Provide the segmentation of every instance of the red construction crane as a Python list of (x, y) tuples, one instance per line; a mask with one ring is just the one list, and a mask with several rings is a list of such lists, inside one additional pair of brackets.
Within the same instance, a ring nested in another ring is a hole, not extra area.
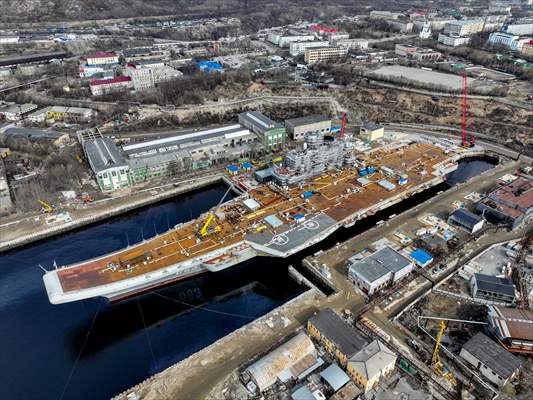
[(341, 129), (339, 134), (339, 138), (342, 139), (346, 138), (345, 137), (345, 133), (347, 122), (347, 114), (345, 113), (342, 114), (341, 123)]
[(467, 76), (466, 71), (463, 72), (462, 91), (462, 136), (461, 145), (464, 147), (470, 147), (475, 145), (475, 137), (473, 133), (470, 134), (470, 140), (468, 140), (467, 135), (467, 114), (468, 110), (467, 87)]

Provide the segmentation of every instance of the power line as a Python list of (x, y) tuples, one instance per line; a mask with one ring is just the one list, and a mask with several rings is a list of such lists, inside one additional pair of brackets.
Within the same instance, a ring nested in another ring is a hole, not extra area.
[(62, 400), (64, 397), (78, 363), (91, 332), (93, 328), (102, 303), (101, 299), (98, 303), (98, 306), (94, 315), (79, 352), (74, 362), (62, 392), (59, 400)]
[(146, 325), (144, 316), (140, 302), (139, 297), (137, 297), (137, 303), (138, 307), (141, 317), (144, 328), (144, 331), (147, 339), (148, 345), (152, 358), (154, 365), (155, 368), (156, 364), (156, 360), (153, 349), (148, 330)]
[(205, 311), (223, 315), (236, 317), (241, 318), (251, 319), (252, 320), (256, 318), (256, 317), (249, 316), (241, 314), (229, 313), (221, 311), (211, 309), (204, 307), (200, 305), (196, 306), (192, 304), (169, 297), (156, 292), (150, 292), (153, 294), (162, 298), (190, 307), (193, 309), (200, 309)]

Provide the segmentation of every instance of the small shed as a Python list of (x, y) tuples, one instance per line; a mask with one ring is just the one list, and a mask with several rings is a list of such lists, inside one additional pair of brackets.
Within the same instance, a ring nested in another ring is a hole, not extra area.
[(257, 201), (251, 198), (244, 200), (244, 205), (252, 211), (254, 211), (260, 208), (261, 206)]
[(433, 257), (428, 253), (422, 249), (416, 249), (410, 253), (410, 255), (420, 267), (424, 267), (428, 265), (433, 261)]
[(283, 225), (283, 222), (278, 218), (274, 215), (271, 215), (264, 218), (265, 223), (266, 222), (274, 229), (279, 227)]
[(228, 165), (227, 164), (226, 169), (231, 175), (235, 175), (238, 174), (239, 170), (237, 166), (233, 165)]

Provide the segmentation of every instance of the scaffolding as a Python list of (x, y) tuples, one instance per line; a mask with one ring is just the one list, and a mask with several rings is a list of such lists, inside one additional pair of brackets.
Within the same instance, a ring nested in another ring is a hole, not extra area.
[(291, 150), (286, 156), (283, 165), (273, 167), (273, 176), (276, 183), (283, 187), (288, 187), (321, 174), (329, 170), (342, 167), (345, 162), (346, 146), (344, 141), (335, 140), (333, 141), (325, 141), (323, 133), (319, 132), (309, 132), (305, 134), (303, 149), (299, 150)]

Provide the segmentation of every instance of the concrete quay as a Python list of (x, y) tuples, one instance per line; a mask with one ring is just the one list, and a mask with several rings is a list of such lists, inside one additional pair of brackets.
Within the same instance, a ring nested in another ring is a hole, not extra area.
[(60, 211), (68, 211), (72, 219), (72, 222), (56, 222), (51, 226), (46, 224), (46, 215), (35, 215), (8, 222), (0, 225), (0, 253), (6, 251), (66, 232), (116, 216), (141, 207), (156, 203), (163, 200), (217, 183), (222, 180), (222, 173), (216, 172), (186, 180), (173, 182), (159, 187), (152, 187), (88, 204), (78, 209), (65, 209)]
[[(345, 259), (374, 241), (390, 235), (425, 214), (450, 208), (453, 201), (462, 199), (465, 195), (474, 191), (482, 191), (490, 187), (499, 177), (516, 169), (518, 162), (509, 162), (477, 176), (466, 183), (452, 188), (382, 224), (328, 250), (307, 259), (311, 265), (327, 264), (331, 273), (330, 280), (337, 290), (335, 294), (327, 297), (313, 288), (276, 310), (245, 326), (197, 353), (115, 397), (116, 400), (127, 399), (128, 394), (135, 392), (139, 399), (147, 400), (164, 399), (183, 399), (224, 398), (223, 392), (215, 393), (235, 371), (250, 363), (254, 359), (267, 351), (305, 325), (306, 321), (318, 310), (329, 307), (339, 311), (348, 309), (355, 315), (361, 314), (367, 306), (365, 298), (357, 292), (346, 278)], [(402, 298), (386, 310), (377, 304), (370, 311), (368, 316), (394, 338), (394, 347), (407, 357), (411, 350), (403, 344), (405, 337), (388, 321), (388, 317), (404, 307), (431, 289), (431, 285), (425, 278), (421, 277), (412, 281), (409, 286), (401, 290)], [(494, 240), (517, 236), (519, 232), (501, 232), (496, 234), (486, 235), (476, 242), (469, 244), (468, 252), (476, 252), (492, 244)], [(274, 324), (272, 329), (266, 325), (266, 321), (274, 318), (285, 323)], [(451, 268), (444, 272), (440, 279), (444, 279), (453, 272)], [(432, 380), (434, 385), (439, 385), (429, 370), (425, 371)]]

